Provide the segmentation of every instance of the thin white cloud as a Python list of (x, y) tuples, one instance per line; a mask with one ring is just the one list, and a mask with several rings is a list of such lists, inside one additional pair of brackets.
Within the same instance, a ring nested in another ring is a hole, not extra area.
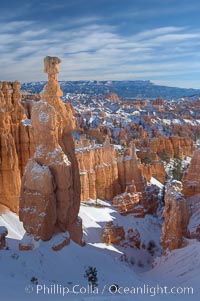
[(79, 20), (80, 27), (68, 27), (59, 29), (51, 27), (40, 28), (37, 23), (22, 21), (9, 24), (7, 32), (4, 23), (0, 29), (0, 41), (1, 39), (0, 52), (1, 56), (0, 67), (4, 71), (2, 74), (4, 80), (13, 80), (30, 81), (45, 80), (46, 76), (43, 72), (43, 57), (47, 55), (53, 55), (60, 56), (62, 60), (60, 79), (64, 80), (93, 79), (116, 79), (121, 80), (126, 79), (158, 78), (173, 75), (182, 75), (188, 72), (198, 72), (200, 64), (196, 62), (195, 57), (199, 59), (199, 52), (198, 54), (200, 32), (194, 31), (188, 28), (171, 26), (169, 27), (161, 27), (150, 30), (143, 31), (131, 36), (123, 36), (119, 34), (116, 27), (94, 23), (94, 19), (90, 18), (89, 19)]
[(15, 33), (17, 29), (18, 30), (26, 28), (34, 24), (33, 23), (32, 21), (12, 21), (7, 23), (3, 22), (0, 22), (0, 31), (2, 32), (6, 31), (4, 32), (9, 32), (14, 31)]
[(150, 30), (146, 30), (141, 32), (134, 36), (136, 40), (147, 39), (163, 35), (168, 34), (185, 30), (187, 28), (183, 27), (168, 26), (166, 27), (161, 27)]
[(185, 33), (181, 34), (168, 34), (156, 37), (157, 38), (151, 39), (151, 43), (168, 43), (181, 41), (193, 39), (199, 39), (200, 37), (200, 33)]

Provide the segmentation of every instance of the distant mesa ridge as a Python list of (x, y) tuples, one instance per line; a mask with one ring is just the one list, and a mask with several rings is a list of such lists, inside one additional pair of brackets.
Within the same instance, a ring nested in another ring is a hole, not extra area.
[[(62, 90), (64, 94), (68, 93), (87, 94), (92, 95), (112, 93), (116, 93), (122, 98), (132, 98), (136, 97), (147, 98), (151, 98), (162, 97), (166, 99), (178, 98), (188, 96), (192, 96), (200, 94), (200, 89), (184, 88), (172, 87), (157, 85), (148, 80), (124, 81), (99, 81), (95, 80), (91, 81), (85, 80), (78, 81), (59, 81)], [(22, 84), (22, 91), (30, 93), (40, 93), (43, 89), (46, 83), (44, 80), (39, 82), (31, 82)]]

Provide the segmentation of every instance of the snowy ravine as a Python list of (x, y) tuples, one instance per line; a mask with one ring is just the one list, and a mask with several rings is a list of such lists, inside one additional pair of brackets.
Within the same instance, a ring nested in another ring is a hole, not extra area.
[[(52, 241), (46, 242), (39, 242), (38, 246), (32, 251), (18, 251), (18, 245), (20, 240), (24, 234), (24, 229), (17, 215), (7, 210), (0, 215), (0, 226), (7, 227), (9, 234), (7, 240), (8, 249), (0, 251), (0, 284), (1, 289), (0, 294), (2, 301), (48, 300), (87, 300), (91, 301), (134, 300), (197, 300), (200, 295), (199, 285), (200, 271), (200, 243), (192, 239), (188, 246), (182, 249), (176, 250), (164, 257), (160, 257), (161, 252), (159, 242), (161, 225), (157, 218), (150, 216), (144, 218), (136, 218), (132, 215), (122, 216), (107, 202), (98, 201), (103, 207), (95, 207), (92, 201), (89, 205), (82, 204), (80, 210), (80, 215), (83, 220), (84, 238), (87, 244), (83, 248), (72, 242), (61, 250), (56, 252), (51, 249), (52, 245)], [(101, 242), (101, 231), (106, 221), (112, 221), (124, 226), (125, 231), (131, 227), (139, 230), (143, 247), (139, 250), (123, 246), (107, 246)], [(141, 287), (156, 287), (159, 285), (172, 287), (175, 286), (192, 286), (194, 289), (194, 295), (154, 295), (153, 290), (151, 293), (134, 295), (134, 293), (112, 294), (108, 291), (111, 284), (116, 284), (120, 287), (126, 288)], [(50, 288), (58, 288), (67, 287), (71, 290), (77, 284), (76, 293), (82, 287), (87, 288), (88, 284), (87, 279), (83, 277), (88, 266), (96, 267), (98, 280), (98, 294), (92, 294), (90, 291), (83, 294), (79, 293), (74, 294), (70, 293), (62, 297), (61, 290), (57, 290), (58, 294), (46, 294), (42, 291), (37, 291), (37, 284), (32, 282), (38, 282), (38, 286), (45, 285)], [(157, 256), (155, 267), (152, 270), (152, 257), (144, 246), (151, 240), (155, 241), (156, 246), (154, 256)]]

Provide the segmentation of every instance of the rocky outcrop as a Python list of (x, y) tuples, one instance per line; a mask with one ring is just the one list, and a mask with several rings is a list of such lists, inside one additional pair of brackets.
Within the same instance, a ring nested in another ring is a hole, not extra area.
[(188, 198), (200, 193), (200, 150), (196, 150), (194, 153), (190, 163), (189, 167), (185, 173), (184, 173), (182, 181), (183, 185), (183, 194), (184, 194), (186, 198)]
[(190, 215), (191, 215), (188, 228), (189, 228), (190, 236), (190, 238), (194, 238), (200, 241), (200, 194), (197, 194), (193, 196), (188, 198), (187, 201), (188, 205), (190, 209)]
[(27, 162), (28, 158), (32, 156), (34, 148), (34, 143), (31, 128), (28, 126), (29, 124), (24, 108), (21, 103), (20, 83), (16, 81), (17, 82), (13, 82), (10, 86), (10, 90), (9, 92), (6, 90), (5, 99), (7, 99), (6, 103), (10, 102), (9, 98), (11, 97), (12, 103), (12, 108), (10, 112), (11, 118), (11, 128), (10, 126), (12, 136), (13, 136), (15, 142), (16, 150), (18, 157), (18, 162), (21, 176), (23, 175), (25, 166)]
[(163, 184), (165, 183), (166, 179), (166, 174), (164, 166), (163, 161), (168, 162), (175, 157), (179, 158), (179, 159), (183, 160), (185, 156), (191, 156), (194, 150), (194, 146), (193, 141), (189, 138), (184, 138), (177, 136), (165, 137), (159, 136), (161, 137), (155, 137), (151, 139), (147, 138), (140, 140), (135, 141), (140, 150), (137, 152), (137, 156), (141, 159), (145, 166), (142, 167), (142, 173), (148, 180), (152, 176), (154, 177)]
[(112, 223), (114, 222), (107, 222), (102, 232), (102, 242), (107, 243), (105, 244), (109, 246), (112, 242), (112, 244), (119, 245), (125, 238), (125, 232), (123, 226), (117, 226)]
[(193, 154), (194, 150), (194, 144), (191, 138), (184, 138), (177, 135), (175, 136), (166, 137), (162, 136), (159, 133), (160, 137), (148, 138), (144, 138), (143, 140), (139, 139), (136, 141), (134, 141), (141, 151), (142, 152), (147, 155), (150, 153), (156, 153), (162, 160), (167, 161), (174, 158), (175, 157), (177, 157), (182, 160), (185, 156), (190, 156)]
[(161, 98), (157, 98), (153, 100), (152, 103), (154, 105), (159, 106), (164, 105), (164, 100)]
[(156, 213), (158, 206), (158, 196), (159, 190), (157, 186), (153, 185), (146, 185), (144, 188), (143, 192), (139, 192), (139, 194), (136, 190), (136, 186), (134, 184), (134, 180), (131, 185), (127, 185), (126, 190), (125, 192), (121, 194), (114, 197), (113, 200), (113, 206), (118, 210), (121, 215), (126, 215), (132, 213), (135, 217), (139, 217), (143, 218), (146, 214), (152, 214), (152, 215), (156, 214)]
[(132, 228), (129, 228), (125, 234), (125, 232), (123, 226), (114, 225), (112, 221), (106, 223), (104, 229), (103, 227), (102, 236), (102, 242), (109, 246), (110, 244), (119, 245), (126, 247), (128, 246), (129, 247), (133, 248), (140, 249), (141, 244), (141, 240), (139, 231), (137, 229), (133, 230)]
[[(22, 181), (22, 187), (20, 203), (20, 213), (19, 211), (20, 220), (23, 221), (24, 227), (29, 234), (33, 234), (36, 240), (40, 238), (44, 240), (50, 239), (54, 233), (57, 221), (57, 216), (62, 214), (62, 211), (59, 215), (57, 208), (61, 207), (61, 211), (66, 208), (62, 208), (62, 203), (67, 202), (63, 194), (66, 193), (69, 199), (68, 187), (70, 183), (70, 163), (62, 151), (58, 143), (58, 131), (56, 113), (53, 107), (44, 102), (38, 102), (34, 107), (32, 111), (32, 118), (31, 123), (34, 130), (34, 137), (37, 147), (33, 158), (28, 161)], [(66, 177), (66, 181), (60, 177)], [(56, 188), (59, 191), (55, 192)], [(65, 224), (64, 219), (63, 222)]]
[(183, 245), (183, 237), (188, 235), (188, 225), (190, 217), (189, 209), (187, 202), (184, 197), (185, 196), (181, 193), (182, 187), (182, 183), (174, 180), (166, 186), (165, 193), (165, 204), (163, 216), (164, 216), (164, 222), (162, 227), (161, 242), (164, 252), (167, 250), (171, 250), (179, 248)]
[(119, 135), (119, 141), (120, 145), (126, 146), (130, 143), (131, 139), (131, 137), (129, 129), (126, 127), (121, 129), (120, 128)]
[(107, 99), (112, 101), (116, 101), (116, 102), (120, 101), (120, 100), (119, 96), (115, 93), (111, 93), (111, 94), (105, 96), (106, 98)]
[(142, 171), (141, 162), (138, 158), (136, 154), (135, 147), (135, 145), (131, 143), (129, 147), (126, 152), (124, 152), (123, 156), (119, 156), (117, 164), (118, 164), (118, 171), (119, 183), (121, 187), (122, 191), (125, 191), (127, 185), (131, 184), (133, 180), (138, 192), (143, 192), (145, 186), (147, 182), (145, 177), (142, 175)]
[(0, 250), (5, 248), (6, 246), (6, 236), (8, 235), (8, 231), (6, 227), (2, 226), (0, 226)]
[(169, 160), (174, 157), (174, 152), (172, 144), (169, 138), (160, 136), (161, 137), (156, 137), (149, 139), (151, 138), (146, 138), (142, 140), (138, 140), (137, 142), (137, 146), (140, 148), (140, 152), (138, 154), (139, 157), (144, 160), (144, 159), (148, 158), (151, 162), (151, 154), (154, 154), (158, 156), (162, 159), (165, 160)]
[(121, 215), (127, 215), (131, 213), (133, 213), (137, 216), (140, 217), (144, 217), (143, 210), (140, 205), (141, 204), (140, 199), (140, 197), (136, 190), (136, 187), (133, 181), (133, 183), (127, 186), (125, 192), (114, 197), (112, 202), (114, 207), (118, 210)]
[(173, 146), (174, 154), (175, 157), (176, 155), (179, 159), (183, 160), (184, 158), (184, 156), (192, 156), (193, 153), (195, 148), (194, 149), (194, 145), (192, 139), (188, 138), (184, 138), (177, 136), (174, 136), (170, 137), (171, 142)]
[(49, 102), (42, 101), (35, 103), (32, 110), (31, 123), (34, 135), (34, 141), (36, 148), (33, 157), (28, 161), (22, 181), (19, 216), (28, 234), (33, 235), (35, 240), (41, 239), (48, 240), (56, 233), (69, 231), (70, 237), (76, 242), (82, 244), (82, 224), (78, 216), (80, 205), (80, 186), (77, 163), (75, 155), (74, 147), (71, 133), (73, 128), (73, 119), (71, 115), (71, 111), (66, 111), (66, 106), (63, 107), (60, 98), (61, 92), (57, 80), (56, 74), (59, 70), (57, 65), (60, 61), (56, 58), (47, 57), (45, 60), (45, 67), (49, 74), (49, 80), (43, 98)]
[(58, 123), (59, 124), (58, 131), (58, 141), (64, 153), (68, 158), (71, 164), (72, 175), (71, 188), (73, 190), (73, 194), (71, 196), (72, 200), (72, 204), (71, 210), (72, 218), (76, 223), (76, 218), (78, 214), (80, 206), (80, 195), (81, 189), (79, 171), (77, 159), (75, 153), (75, 149), (74, 142), (72, 134), (76, 127), (76, 121), (73, 114), (72, 106), (69, 104), (65, 105), (60, 98), (63, 94), (60, 88), (59, 84), (57, 80), (57, 74), (59, 71), (59, 65), (60, 59), (56, 57), (46, 57), (44, 60), (44, 70), (48, 75), (48, 82), (45, 88), (45, 92), (41, 94), (41, 97), (44, 101), (49, 103), (56, 110)]
[[(28, 119), (31, 119), (31, 114), (32, 108), (34, 104), (35, 100), (29, 99), (24, 99), (26, 100), (22, 100), (22, 102), (21, 102), (24, 108), (26, 115)], [(40, 99), (37, 99), (38, 102)]]
[(76, 149), (76, 155), (78, 160), (81, 182), (81, 200), (86, 202), (90, 199), (101, 199), (112, 200), (113, 204), (119, 211), (123, 215), (133, 213), (137, 216), (143, 217), (147, 214), (155, 214), (158, 206), (158, 188), (153, 185), (147, 185), (147, 179), (150, 180), (151, 174), (145, 178), (143, 175), (143, 166), (137, 156), (135, 150), (135, 146), (131, 143), (129, 147), (125, 148), (121, 154), (110, 144), (108, 135), (103, 145), (94, 145), (84, 148)]
[(58, 251), (62, 249), (63, 247), (68, 245), (70, 242), (70, 237), (69, 232), (66, 232), (56, 235), (52, 242), (53, 244), (52, 243), (52, 248), (54, 251)]
[[(86, 131), (91, 138), (91, 139), (95, 139), (98, 143), (102, 144), (104, 141), (105, 135), (104, 130), (105, 130), (103, 126), (100, 125), (96, 127), (90, 127), (88, 131)], [(107, 132), (108, 132), (107, 128), (106, 131)]]
[(26, 116), (23, 108), (20, 102), (21, 98), (20, 90), (20, 86), (19, 82), (4, 82), (0, 84), (0, 203), (5, 205), (15, 212), (18, 212), (19, 200), (21, 181), (21, 173), (22, 175), (24, 157), (28, 156), (29, 158), (30, 152), (27, 156), (27, 148), (30, 149), (29, 143), (30, 141), (30, 136), (28, 131), (26, 131), (25, 127), (22, 121)]
[(92, 199), (98, 199), (96, 198), (111, 200), (115, 194), (120, 193), (121, 189), (118, 180), (118, 175), (117, 162), (115, 156), (115, 151), (114, 146), (110, 144), (108, 136), (102, 146), (98, 145), (92, 146), (86, 149), (77, 149), (76, 154), (79, 166), (81, 183), (81, 200), (86, 201), (91, 198)]
[(163, 162), (161, 160), (156, 153), (157, 152), (150, 152), (150, 153), (146, 151), (139, 151), (138, 150), (137, 155), (144, 163), (142, 165), (142, 175), (145, 176), (149, 182), (152, 176), (156, 178), (157, 180), (163, 184), (165, 184), (164, 183), (166, 179), (166, 174)]
[(19, 244), (19, 250), (22, 251), (29, 251), (34, 249), (38, 244), (35, 239), (34, 235), (27, 233), (25, 233), (22, 239)]
[(128, 242), (128, 244), (130, 247), (140, 249), (141, 244), (141, 240), (139, 231), (137, 229), (133, 230), (132, 228), (129, 228), (126, 234), (126, 238)]
[(152, 171), (151, 164), (142, 164), (141, 167), (142, 174), (146, 179), (148, 183), (151, 179), (152, 175)]
[(20, 172), (18, 162), (18, 157), (16, 151), (15, 143), (13, 137), (10, 133), (2, 133), (0, 139), (1, 150), (0, 165), (0, 203), (8, 207), (13, 211), (18, 213), (19, 197), (20, 193), (21, 181)]
[(165, 183), (166, 179), (166, 173), (163, 162), (161, 160), (157, 159), (158, 160), (153, 160), (151, 164), (151, 171), (152, 177), (156, 178), (157, 180), (163, 184)]
[(145, 186), (144, 190), (141, 195), (141, 206), (143, 211), (143, 215), (150, 214), (155, 215), (157, 214), (158, 204), (158, 200), (159, 188), (155, 185), (149, 184)]

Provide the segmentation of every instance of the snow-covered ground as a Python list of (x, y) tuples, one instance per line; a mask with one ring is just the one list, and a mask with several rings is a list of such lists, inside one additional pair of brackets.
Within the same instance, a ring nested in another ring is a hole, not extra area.
[[(200, 295), (199, 287), (200, 261), (200, 243), (194, 240), (186, 247), (168, 254), (167, 257), (160, 257), (160, 248), (159, 241), (161, 225), (155, 217), (136, 218), (132, 215), (122, 216), (107, 202), (99, 201), (102, 207), (98, 206), (81, 204), (80, 215), (83, 220), (84, 239), (87, 243), (85, 247), (81, 247), (72, 242), (60, 251), (52, 251), (52, 241), (46, 242), (40, 242), (38, 247), (32, 251), (18, 251), (18, 244), (24, 233), (24, 229), (16, 214), (6, 210), (0, 216), (0, 226), (7, 227), (9, 234), (7, 239), (8, 249), (0, 251), (0, 300), (4, 301), (45, 300), (75, 300), (102, 301), (157, 300), (197, 300)], [(139, 250), (125, 246), (107, 246), (101, 242), (101, 232), (105, 223), (110, 220), (123, 226), (126, 231), (129, 227), (139, 230), (143, 247)], [(184, 295), (160, 294), (153, 296), (158, 285), (167, 286), (193, 286), (198, 295)], [(98, 294), (92, 294), (84, 275), (86, 270), (89, 266), (96, 267), (98, 280)], [(146, 247), (150, 240), (154, 241), (156, 246), (154, 256), (150, 255)], [(109, 292), (109, 287), (114, 283), (122, 289), (119, 293), (113, 294)], [(75, 293), (62, 294), (64, 290), (72, 290), (75, 285)], [(155, 268), (151, 267), (152, 259), (157, 256)], [(139, 294), (132, 293), (139, 286)], [(141, 289), (146, 289), (147, 294), (141, 294)], [(81, 286), (83, 294), (79, 293)]]
[[(154, 268), (150, 271), (143, 274), (144, 280), (159, 281), (160, 285), (178, 286), (193, 287), (194, 291), (194, 296), (187, 296), (186, 300), (199, 300), (200, 296), (200, 250), (200, 242), (195, 240), (185, 240), (186, 247), (180, 249), (174, 250), (166, 255), (156, 259), (154, 263)], [(184, 296), (179, 296), (180, 298)]]

